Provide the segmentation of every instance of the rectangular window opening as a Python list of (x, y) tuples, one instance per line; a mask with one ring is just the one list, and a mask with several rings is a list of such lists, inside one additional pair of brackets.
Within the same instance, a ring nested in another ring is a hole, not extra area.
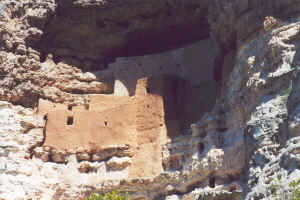
[(68, 105), (68, 110), (71, 111), (72, 111), (73, 107), (72, 105)]
[(68, 116), (67, 119), (67, 125), (73, 125), (74, 119), (74, 117), (72, 116)]

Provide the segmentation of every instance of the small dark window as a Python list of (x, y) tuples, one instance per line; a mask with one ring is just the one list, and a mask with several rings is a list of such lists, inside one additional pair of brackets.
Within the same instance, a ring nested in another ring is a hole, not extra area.
[[(42, 63), (46, 61), (47, 56), (46, 53), (41, 53), (40, 58), (40, 62), (42, 62)], [(16, 48), (16, 47), (15, 46), (15, 48)]]
[(90, 107), (89, 104), (85, 104), (85, 109), (88, 110), (89, 110)]
[(46, 120), (48, 120), (48, 115), (46, 115), (48, 114), (44, 115), (43, 119)]
[(151, 91), (149, 87), (146, 87), (146, 92), (149, 94)]
[(209, 187), (214, 188), (215, 188), (215, 178), (213, 177), (212, 176), (209, 180)]
[(73, 107), (72, 105), (68, 105), (68, 110), (71, 111), (72, 111)]
[(147, 108), (150, 108), (150, 105), (147, 105)]
[(203, 152), (205, 147), (204, 144), (205, 143), (199, 143), (198, 145), (198, 149), (199, 153), (202, 153)]
[(73, 125), (74, 120), (73, 116), (69, 116), (68, 118), (67, 116), (67, 125)]
[(104, 125), (107, 126), (108, 122), (107, 124), (107, 121), (104, 121)]

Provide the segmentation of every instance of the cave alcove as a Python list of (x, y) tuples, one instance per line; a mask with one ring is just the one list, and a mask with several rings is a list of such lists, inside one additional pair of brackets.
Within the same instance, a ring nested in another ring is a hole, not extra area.
[[(41, 62), (51, 53), (56, 64), (62, 62), (80, 69), (84, 72), (90, 72), (96, 75), (99, 81), (107, 82), (114, 88), (113, 95), (120, 96), (135, 96), (137, 80), (144, 77), (153, 77), (161, 75), (170, 76), (164, 82), (163, 99), (164, 103), (165, 121), (170, 137), (177, 136), (189, 128), (190, 124), (200, 119), (205, 112), (209, 112), (215, 104), (217, 93), (217, 85), (213, 75), (213, 71), (215, 60), (219, 52), (217, 45), (209, 36), (209, 27), (206, 17), (201, 14), (193, 16), (177, 23), (170, 16), (164, 20), (158, 17), (151, 23), (144, 20), (138, 28), (130, 22), (134, 17), (126, 19), (124, 23), (117, 23), (107, 10), (98, 14), (91, 8), (87, 9), (76, 7), (65, 8), (63, 4), (59, 4), (56, 15), (47, 22), (42, 39), (34, 48), (41, 52)], [(152, 89), (147, 87), (148, 93), (154, 93)], [(155, 20), (162, 25), (157, 27), (154, 22)], [(91, 17), (90, 13), (96, 14)]]

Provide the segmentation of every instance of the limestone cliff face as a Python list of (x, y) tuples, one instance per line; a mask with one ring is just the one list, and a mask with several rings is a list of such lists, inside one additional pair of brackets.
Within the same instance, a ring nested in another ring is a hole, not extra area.
[(114, 190), (128, 191), (133, 199), (195, 200), (200, 199), (257, 199), (288, 198), (291, 193), (290, 182), (299, 179), (299, 89), (299, 49), (300, 19), (298, 15), (300, 4), (297, 0), (199, 0), (163, 0), (159, 1), (145, 0), (118, 0), (114, 1), (90, 0), (2, 0), (0, 6), (0, 199), (81, 199), (93, 192), (102, 192)]

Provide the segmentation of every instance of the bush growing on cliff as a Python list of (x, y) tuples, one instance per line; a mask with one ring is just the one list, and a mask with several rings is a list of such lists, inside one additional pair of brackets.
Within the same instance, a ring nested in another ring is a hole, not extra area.
[(292, 85), (290, 83), (290, 86), (285, 90), (281, 96), (281, 99), (286, 102), (288, 99), (291, 93), (292, 89)]
[(128, 193), (123, 194), (118, 191), (114, 191), (110, 193), (108, 192), (104, 194), (106, 195), (102, 196), (101, 194), (93, 193), (89, 196), (91, 197), (86, 198), (86, 200), (129, 200), (129, 196)]
[(282, 182), (281, 177), (280, 175), (277, 175), (277, 180), (274, 180), (274, 184), (273, 182), (268, 188), (269, 191), (272, 197), (272, 199), (279, 200), (300, 200), (300, 178), (296, 180), (291, 181), (288, 185), (287, 190), (284, 189), (285, 182)]
[(291, 200), (300, 200), (300, 189), (299, 187), (300, 183), (300, 179), (296, 180), (295, 180), (291, 182), (290, 182), (289, 186), (291, 189)]

